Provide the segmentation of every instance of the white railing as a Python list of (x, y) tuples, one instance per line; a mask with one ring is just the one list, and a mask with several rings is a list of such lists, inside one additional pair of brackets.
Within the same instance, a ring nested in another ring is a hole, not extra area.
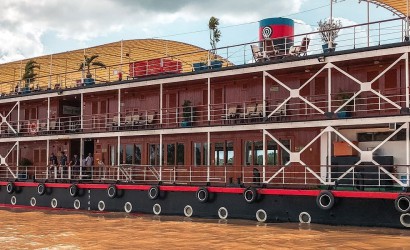
[[(255, 57), (250, 45), (254, 45), (261, 49), (261, 54), (263, 55), (268, 53), (265, 48), (264, 41), (257, 41), (248, 43), (218, 48), (215, 50), (204, 51), (199, 49), (188, 54), (181, 54), (169, 55), (166, 57), (135, 62), (128, 62), (124, 64), (107, 65), (107, 68), (97, 68), (93, 69), (93, 79), (78, 79), (79, 72), (67, 70), (63, 73), (49, 75), (32, 79), (28, 79), (27, 82), (19, 81), (2, 82), (0, 83), (8, 89), (9, 93), (3, 88), (1, 96), (12, 95), (21, 95), (44, 91), (62, 91), (66, 89), (87, 87), (94, 84), (101, 84), (164, 74), (177, 74), (189, 71), (199, 71), (205, 69), (217, 69), (223, 67), (253, 63), (255, 62)], [(368, 47), (395, 43), (404, 41), (405, 32), (403, 19), (399, 18), (386, 20), (343, 27), (339, 30), (339, 36), (336, 42), (336, 51), (342, 51)], [(286, 42), (284, 44), (278, 43), (274, 44), (278, 52), (275, 56), (266, 58), (274, 60), (289, 57), (305, 55), (305, 53), (292, 53), (291, 48), (296, 46), (300, 47), (304, 38), (310, 38), (309, 46), (306, 49), (306, 55), (320, 55), (324, 53), (320, 37), (320, 33), (316, 31), (310, 33), (300, 34), (290, 37), (281, 38)], [(180, 61), (174, 59), (182, 56), (192, 58), (191, 61)], [(116, 73), (118, 68), (126, 69), (120, 76)], [(367, 36), (367, 29), (369, 29), (369, 36)], [(120, 53), (117, 58), (121, 58)], [(88, 50), (92, 53), (92, 49)], [(115, 56), (115, 54), (109, 56)]]
[(378, 188), (397, 189), (409, 188), (410, 166), (376, 166), (372, 165), (346, 166), (265, 166), (258, 165), (254, 166), (171, 166), (129, 165), (111, 166), (102, 165), (89, 167), (81, 166), (41, 166), (0, 168), (0, 180), (6, 181), (13, 180), (58, 181), (101, 182), (146, 183), (155, 183), (188, 185), (195, 184), (200, 185), (206, 183), (214, 185), (252, 185), (272, 187), (304, 187), (309, 188), (321, 186), (327, 186), (337, 188), (353, 188), (362, 190)]

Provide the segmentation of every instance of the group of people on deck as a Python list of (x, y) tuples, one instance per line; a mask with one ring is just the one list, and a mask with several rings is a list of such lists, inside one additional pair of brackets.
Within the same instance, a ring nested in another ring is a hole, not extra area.
[(51, 170), (57, 170), (58, 175), (55, 177), (60, 178), (69, 178), (69, 167), (71, 167), (71, 178), (74, 179), (79, 178), (77, 179), (82, 179), (82, 178), (90, 175), (94, 160), (90, 152), (87, 157), (83, 160), (83, 164), (80, 164), (80, 160), (77, 154), (74, 154), (72, 159), (68, 163), (68, 158), (64, 151), (61, 151), (60, 159), (59, 162), (57, 156), (52, 152), (49, 159), (49, 167), (51, 167)]

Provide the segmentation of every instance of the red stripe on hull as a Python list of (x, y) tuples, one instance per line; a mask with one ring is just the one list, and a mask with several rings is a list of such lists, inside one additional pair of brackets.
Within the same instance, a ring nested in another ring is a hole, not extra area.
[[(335, 197), (344, 198), (353, 198), (376, 199), (384, 199), (395, 200), (401, 193), (387, 192), (378, 192), (356, 191), (331, 191)], [(285, 189), (258, 189), (258, 193), (265, 195), (276, 195), (299, 196), (318, 196), (322, 190), (307, 190)], [(245, 189), (236, 187), (207, 187), (208, 191), (214, 193), (219, 193), (242, 194)], [(180, 192), (195, 192), (201, 187), (185, 186), (159, 186), (161, 191)], [(137, 190), (146, 191), (150, 189), (151, 185), (116, 185), (117, 189), (128, 190)], [(85, 189), (106, 189), (112, 184), (77, 184), (78, 188)], [(67, 183), (45, 183), (45, 186), (51, 188), (68, 188), (73, 184)], [(14, 182), (15, 186), (20, 187), (36, 187), (40, 183), (30, 182)], [(0, 185), (5, 186), (9, 182), (0, 182)], [(410, 195), (408, 192), (406, 195)]]

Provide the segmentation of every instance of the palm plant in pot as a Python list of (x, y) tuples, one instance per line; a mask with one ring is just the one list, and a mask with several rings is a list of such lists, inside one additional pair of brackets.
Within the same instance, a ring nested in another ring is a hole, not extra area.
[(80, 63), (79, 71), (83, 71), (86, 70), (86, 79), (84, 79), (84, 85), (90, 85), (94, 83), (94, 80), (90, 71), (90, 67), (92, 66), (96, 66), (104, 68), (106, 68), (106, 66), (103, 62), (99, 61), (94, 61), (100, 56), (98, 55), (93, 55), (89, 57), (86, 55), (84, 55), (84, 59), (83, 62)]
[(25, 66), (24, 73), (22, 77), (22, 79), (25, 83), (25, 85), (22, 92), (30, 92), (30, 84), (33, 84), (37, 75), (37, 73), (35, 73), (35, 68), (40, 69), (40, 65), (34, 60), (29, 60), (26, 64)]
[(222, 61), (216, 59), (217, 44), (220, 40), (221, 35), (221, 31), (218, 29), (219, 23), (219, 19), (215, 17), (212, 16), (209, 21), (208, 23), (208, 27), (210, 32), (210, 44), (212, 48), (211, 52), (213, 57), (214, 57), (210, 62), (211, 69), (212, 68), (221, 68), (222, 66)]
[(323, 51), (324, 53), (333, 52), (335, 51), (336, 44), (335, 41), (341, 28), (343, 27), (341, 22), (340, 20), (328, 19), (323, 19), (325, 20), (320, 20), (318, 23), (318, 30), (320, 34), (321, 38), (321, 40), (325, 43), (322, 45)]
[(184, 100), (184, 102), (182, 106), (183, 108), (183, 119), (181, 123), (181, 127), (188, 127), (192, 126), (193, 116), (193, 111), (192, 102), (189, 100)]

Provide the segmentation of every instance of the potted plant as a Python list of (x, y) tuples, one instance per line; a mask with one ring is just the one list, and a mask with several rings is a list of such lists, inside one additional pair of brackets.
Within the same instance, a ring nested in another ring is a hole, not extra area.
[(328, 19), (324, 19), (326, 20), (320, 20), (318, 23), (318, 27), (319, 25), (318, 31), (320, 32), (321, 38), (321, 40), (325, 43), (322, 45), (323, 51), (324, 53), (333, 52), (335, 51), (335, 48), (337, 44), (334, 42), (338, 36), (338, 34), (341, 28), (342, 28), (342, 24), (340, 20)]
[(183, 119), (181, 123), (181, 127), (188, 127), (192, 126), (193, 118), (193, 111), (192, 102), (189, 100), (184, 100), (184, 102), (182, 106), (183, 108)]
[(222, 62), (221, 60), (217, 60), (216, 51), (216, 46), (219, 41), (221, 36), (221, 32), (218, 28), (219, 23), (219, 19), (215, 17), (212, 16), (209, 21), (208, 23), (208, 27), (210, 32), (210, 44), (212, 48), (211, 52), (213, 57), (209, 64), (210, 68), (221, 68), (222, 66)]
[[(349, 103), (348, 103), (341, 109), (337, 113), (337, 117), (340, 118), (344, 118), (351, 117), (352, 108), (353, 104), (351, 100)], [(353, 93), (348, 92), (341, 90), (339, 90), (339, 94), (335, 97), (337, 97), (337, 100), (339, 100), (340, 106), (347, 102), (353, 95)]]
[(84, 55), (84, 61), (80, 63), (79, 71), (83, 71), (86, 70), (86, 79), (84, 79), (84, 85), (89, 85), (94, 84), (94, 80), (90, 71), (90, 67), (93, 66), (97, 66), (101, 67), (106, 68), (106, 66), (103, 62), (99, 61), (93, 61), (99, 57), (99, 55), (93, 55), (90, 57), (89, 57), (86, 55)]
[(26, 64), (25, 66), (24, 73), (22, 77), (22, 79), (25, 83), (25, 85), (22, 91), (22, 93), (25, 93), (30, 92), (30, 84), (33, 84), (34, 87), (35, 76), (36, 78), (37, 74), (37, 73), (34, 72), (34, 69), (40, 69), (40, 65), (34, 60), (29, 60)]

